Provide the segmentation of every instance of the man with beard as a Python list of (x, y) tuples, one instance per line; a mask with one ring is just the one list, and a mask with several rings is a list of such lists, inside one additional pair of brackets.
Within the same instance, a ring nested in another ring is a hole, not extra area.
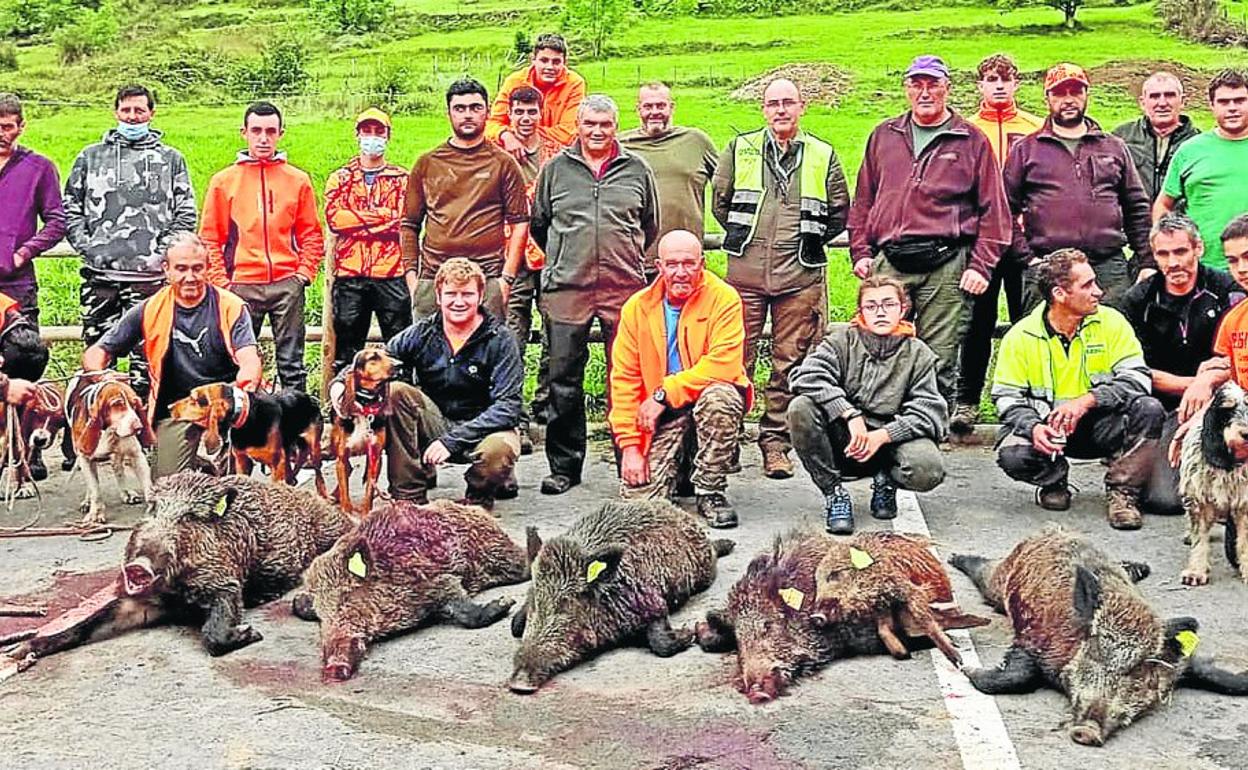
[[(1151, 243), (1159, 273), (1134, 286), (1125, 296), (1122, 309), (1141, 342), (1145, 360), (1152, 372), (1152, 393), (1168, 411), (1162, 434), (1162, 446), (1168, 445), (1178, 426), (1178, 407), (1187, 389), (1192, 386), (1201, 365), (1213, 356), (1213, 345), (1218, 325), (1225, 312), (1245, 297), (1229, 273), (1199, 264), (1205, 246), (1196, 225), (1184, 215), (1171, 213), (1161, 218), (1152, 228)], [(1142, 505), (1153, 512), (1178, 515), (1184, 512), (1177, 494), (1178, 471), (1160, 458), (1142, 498)]]
[(1202, 263), (1224, 270), (1227, 266), (1220, 238), (1224, 227), (1233, 219), (1248, 210), (1248, 185), (1243, 184), (1248, 171), (1248, 107), (1248, 76), (1238, 70), (1229, 69), (1221, 72), (1210, 81), (1208, 89), (1210, 107), (1217, 125), (1214, 131), (1205, 133), (1186, 142), (1174, 155), (1161, 192), (1153, 206), (1153, 218), (1158, 219), (1183, 201), (1187, 213), (1198, 226), (1207, 243)]
[(1112, 132), (1126, 143), (1131, 152), (1142, 182), (1151, 201), (1155, 201), (1161, 190), (1170, 164), (1180, 145), (1200, 133), (1189, 117), (1181, 113), (1185, 100), (1183, 83), (1174, 74), (1164, 71), (1152, 73), (1142, 84), (1138, 101), (1143, 114), (1141, 118), (1122, 124)]
[[(1103, 132), (1096, 122), (1086, 117), (1089, 81), (1082, 67), (1064, 63), (1049, 69), (1045, 79), (1045, 94), (1050, 113), (1042, 129), (1019, 142), (1007, 159), (1003, 174), (1014, 226), (1013, 255), (1029, 267), (1025, 278), (1027, 307), (1041, 303), (1033, 270), (1043, 256), (1059, 249), (1076, 248), (1086, 255), (1104, 291), (1104, 304), (1117, 308), (1138, 273), (1141, 280), (1155, 272), (1149, 239), (1149, 201), (1127, 147), (1119, 138)], [(1123, 248), (1130, 242), (1135, 264), (1128, 264)]]
[[(684, 230), (702, 238), (704, 231), (704, 207), (706, 187), (715, 173), (717, 152), (709, 136), (699, 129), (673, 125), (675, 104), (668, 86), (658, 81), (641, 85), (638, 96), (637, 109), (641, 126), (620, 136), (621, 145), (642, 157), (650, 165), (656, 180), (660, 210), (660, 237), (675, 230)], [(657, 256), (656, 247), (647, 252), (647, 261), (653, 263)]]
[(453, 134), (450, 140), (418, 158), (408, 179), (405, 215), (401, 224), (401, 247), (409, 290), (413, 292), (414, 315), (418, 318), (432, 314), (438, 307), (434, 278), (443, 263), (453, 257), (463, 257), (478, 264), (487, 278), (482, 301), (496, 319), (505, 319), (509, 286), (515, 281), (528, 237), (529, 207), (523, 175), (514, 158), (495, 144), (484, 140), (488, 95), (483, 85), (473, 79), (461, 79), (451, 84), (446, 93), (447, 111)]

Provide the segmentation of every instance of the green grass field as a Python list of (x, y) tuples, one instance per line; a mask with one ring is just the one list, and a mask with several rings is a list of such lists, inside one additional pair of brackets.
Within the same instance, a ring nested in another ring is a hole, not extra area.
[[(1062, 30), (1060, 13), (1044, 7), (1001, 13), (996, 7), (969, 5), (931, 7), (907, 0), (894, 0), (866, 10), (812, 16), (717, 18), (633, 19), (611, 38), (608, 55), (600, 60), (571, 62), (595, 90), (614, 96), (622, 106), (622, 129), (637, 125), (632, 108), (637, 84), (659, 78), (673, 85), (679, 123), (701, 127), (721, 146), (735, 133), (762, 124), (758, 104), (729, 97), (736, 87), (784, 64), (811, 63), (835, 67), (834, 92), (811, 105), (802, 125), (834, 144), (851, 178), (856, 172), (868, 133), (879, 121), (906, 109), (898, 81), (910, 57), (927, 51), (942, 55), (954, 71), (954, 104), (963, 111), (975, 108), (973, 69), (981, 57), (1001, 50), (1014, 56), (1028, 79), (1019, 97), (1024, 107), (1043, 114), (1039, 74), (1057, 61), (1074, 61), (1089, 68), (1093, 83), (1090, 114), (1108, 128), (1137, 114), (1130, 87), (1159, 62), (1177, 62), (1194, 78), (1243, 61), (1241, 52), (1190, 44), (1163, 33), (1151, 5), (1090, 7), (1080, 11), (1078, 31)], [(254, 53), (272, 37), (297, 31), (314, 50), (308, 66), (315, 80), (307, 94), (278, 100), (286, 109), (288, 129), (283, 145), (293, 163), (308, 171), (317, 186), (355, 151), (351, 117), (372, 98), (366, 95), (378, 70), (402, 68), (411, 110), (397, 115), (389, 158), (405, 165), (448, 135), (440, 94), (451, 80), (468, 73), (494, 88), (515, 63), (512, 47), (518, 29), (529, 35), (558, 26), (553, 7), (508, 0), (399, 0), (399, 9), (417, 33), (407, 36), (399, 24), (379, 35), (334, 38), (312, 28), (298, 3), (232, 0), (160, 6), (171, 18), (156, 26), (162, 39), (131, 41), (125, 48), (145, 52), (184, 45), (233, 54)], [(118, 84), (103, 76), (128, 54), (124, 49), (72, 67), (60, 68), (51, 44), (20, 46), (18, 72), (0, 74), (0, 87), (31, 97), (25, 144), (50, 156), (65, 174), (81, 146), (96, 140), (112, 123), (110, 92)], [(203, 192), (212, 173), (231, 162), (241, 143), (237, 132), (244, 103), (162, 98), (154, 123), (188, 158), (196, 190)], [(77, 323), (76, 268), (67, 261), (40, 263), (45, 323)], [(852, 306), (854, 285), (844, 254), (836, 254), (829, 269), (831, 316), (846, 319)], [(1203, 93), (1193, 93), (1190, 111), (1201, 126), (1210, 124)], [(494, 23), (513, 11), (525, 13), (516, 25)], [(320, 293), (314, 292), (308, 318), (319, 318)], [(428, 31), (432, 20), (444, 19), (449, 31)], [(722, 257), (711, 262), (722, 271)]]

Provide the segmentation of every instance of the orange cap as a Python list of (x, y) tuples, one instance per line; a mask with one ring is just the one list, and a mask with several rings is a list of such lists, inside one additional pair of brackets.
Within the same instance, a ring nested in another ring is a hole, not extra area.
[(1044, 89), (1046, 93), (1061, 84), (1070, 81), (1081, 83), (1085, 88), (1090, 87), (1090, 82), (1083, 68), (1071, 63), (1061, 63), (1054, 66), (1047, 71), (1044, 83)]

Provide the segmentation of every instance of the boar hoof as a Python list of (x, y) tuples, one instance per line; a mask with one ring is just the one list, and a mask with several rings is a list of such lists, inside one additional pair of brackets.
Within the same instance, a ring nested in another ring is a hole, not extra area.
[(1073, 741), (1082, 745), (1089, 746), (1102, 746), (1104, 743), (1104, 737), (1100, 727), (1091, 723), (1083, 723), (1073, 727), (1070, 734)]
[(263, 636), (250, 626), (235, 626), (224, 640), (217, 641), (211, 640), (206, 640), (207, 649), (210, 655), (217, 657), (242, 648), (249, 645), (263, 640)]
[(1181, 574), (1181, 581), (1183, 585), (1195, 586), (1204, 585), (1209, 582), (1209, 573), (1208, 569), (1202, 570), (1184, 569)]

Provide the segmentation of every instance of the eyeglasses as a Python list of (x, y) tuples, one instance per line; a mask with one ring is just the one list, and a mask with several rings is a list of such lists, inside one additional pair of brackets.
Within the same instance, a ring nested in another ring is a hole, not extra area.
[(773, 110), (783, 108), (787, 110), (792, 109), (799, 105), (800, 101), (792, 99), (784, 99), (782, 100), (768, 100), (763, 103), (763, 108)]
[(886, 300), (878, 303), (874, 302), (864, 303), (861, 308), (864, 314), (872, 315), (882, 312), (893, 312), (899, 310), (901, 306), (900, 300)]

